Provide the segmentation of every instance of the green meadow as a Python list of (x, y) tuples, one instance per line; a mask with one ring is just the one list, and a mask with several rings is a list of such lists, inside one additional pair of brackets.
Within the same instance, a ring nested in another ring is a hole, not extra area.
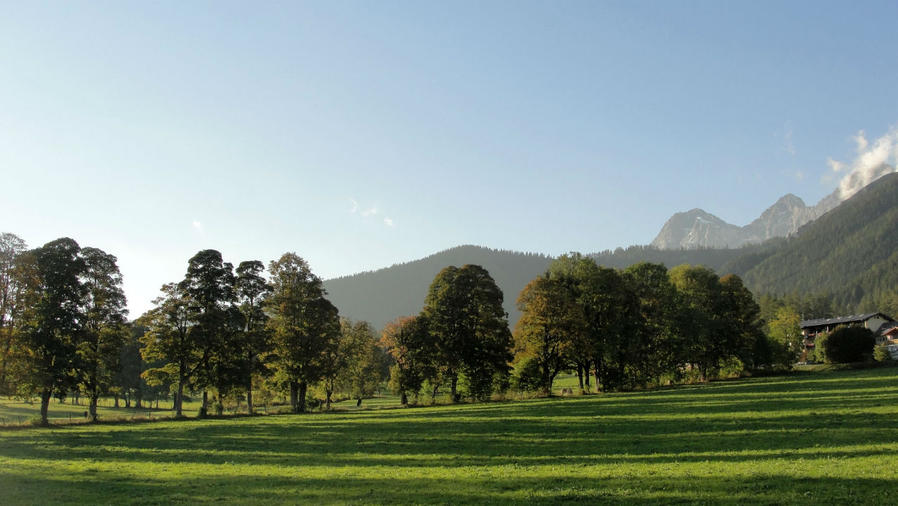
[(653, 391), (479, 404), (218, 419), (65, 426), (0, 430), (0, 504), (123, 503), (161, 504), (223, 501), (245, 503), (601, 503), (781, 503), (874, 504), (898, 503), (898, 368), (881, 368), (742, 380)]

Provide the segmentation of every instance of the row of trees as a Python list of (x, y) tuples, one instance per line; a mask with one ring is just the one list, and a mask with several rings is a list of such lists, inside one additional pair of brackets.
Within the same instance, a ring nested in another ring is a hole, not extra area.
[(110, 394), (140, 401), (147, 394), (164, 395), (171, 389), (175, 413), (182, 416), (183, 402), (189, 393), (202, 392), (201, 416), (208, 412), (210, 391), (215, 394), (217, 412), (221, 414), (226, 396), (243, 395), (251, 414), (254, 391), (288, 391), (293, 411), (305, 411), (308, 386), (316, 384), (323, 389), (328, 406), (337, 391), (360, 399), (372, 395), (386, 377), (389, 357), (378, 345), (375, 330), (366, 323), (340, 319), (336, 308), (326, 299), (322, 283), (301, 257), (289, 252), (270, 264), (267, 280), (262, 261), (242, 261), (235, 270), (216, 250), (202, 250), (189, 260), (184, 280), (164, 285), (153, 309), (129, 324), (121, 276), (115, 257), (95, 248), (80, 248), (73, 239), (62, 238), (31, 250), (14, 234), (1, 234), (0, 239), (0, 394), (41, 397), (41, 422), (46, 424), (50, 398), (84, 395), (89, 398), (89, 416), (96, 421), (99, 396)]
[(128, 336), (126, 301), (122, 288), (122, 278), (114, 256), (95, 248), (82, 248), (72, 239), (64, 238), (53, 241), (39, 248), (28, 250), (24, 241), (12, 234), (0, 234), (0, 337), (2, 341), (2, 361), (0, 365), (0, 386), (4, 393), (37, 394), (41, 401), (41, 421), (46, 425), (48, 405), (53, 394), (61, 395), (76, 388), (89, 398), (89, 415), (96, 420), (98, 398), (108, 391), (116, 376), (120, 351)]
[(164, 285), (162, 296), (155, 301), (155, 307), (138, 321), (148, 329), (142, 338), (144, 359), (158, 364), (143, 373), (152, 384), (169, 383), (174, 385), (174, 408), (177, 416), (182, 415), (185, 390), (202, 391), (201, 417), (206, 414), (209, 406), (209, 390), (217, 394), (216, 411), (221, 414), (225, 397), (237, 391), (245, 395), (248, 413), (253, 413), (253, 387), (262, 379), (271, 387), (288, 392), (293, 412), (305, 412), (308, 388), (315, 383), (323, 385), (328, 408), (336, 389), (349, 390), (360, 399), (371, 394), (384, 377), (386, 355), (376, 346), (376, 335), (370, 325), (340, 319), (337, 309), (326, 299), (321, 279), (314, 275), (305, 261), (292, 252), (269, 264), (269, 280), (264, 277), (264, 265), (259, 261), (244, 261), (235, 269), (215, 250), (202, 250), (189, 260), (187, 274), (181, 282)]
[(708, 268), (683, 265), (670, 270), (661, 264), (641, 263), (622, 270), (600, 267), (591, 258), (576, 254), (564, 255), (552, 263), (546, 273), (529, 282), (516, 301), (522, 314), (512, 337), (501, 309), (502, 293), (483, 269), (472, 265), (445, 268), (432, 283), (423, 309), (418, 316), (401, 318), (386, 325), (381, 342), (394, 359), (390, 385), (401, 395), (403, 405), (426, 385), (434, 391), (448, 382), (453, 400), (458, 398), (456, 385), (461, 371), (472, 397), (481, 398), (514, 382), (519, 389), (550, 393), (554, 378), (562, 371), (577, 370), (581, 388), (590, 388), (590, 375), (600, 390), (630, 389), (665, 380), (676, 381), (691, 373), (705, 379), (717, 376), (723, 367), (758, 368), (791, 363), (789, 343), (770, 338), (765, 332), (759, 306), (737, 275), (718, 276)]
[(111, 392), (140, 397), (145, 389), (171, 391), (177, 416), (182, 415), (185, 396), (202, 392), (201, 416), (209, 413), (211, 392), (219, 415), (226, 397), (242, 396), (252, 414), (254, 392), (284, 392), (294, 412), (306, 411), (309, 387), (318, 386), (328, 407), (338, 391), (360, 399), (372, 395), (386, 376), (404, 404), (425, 389), (433, 399), (444, 388), (455, 402), (464, 394), (479, 400), (511, 387), (550, 393), (554, 379), (561, 371), (577, 370), (581, 387), (615, 391), (681, 379), (688, 374), (704, 379), (716, 377), (723, 368), (759, 368), (791, 363), (801, 349), (796, 310), (822, 312), (827, 301), (810, 299), (794, 301), (766, 297), (758, 304), (736, 275), (719, 277), (709, 268), (682, 265), (669, 270), (661, 264), (641, 263), (622, 269), (599, 267), (593, 259), (575, 253), (560, 257), (522, 290), (516, 304), (523, 315), (510, 333), (501, 290), (487, 271), (478, 265), (448, 266), (433, 279), (420, 314), (389, 322), (379, 337), (368, 323), (343, 320), (304, 259), (290, 252), (266, 266), (258, 260), (241, 262), (235, 269), (217, 250), (203, 250), (190, 258), (184, 279), (164, 285), (154, 308), (129, 325), (116, 257), (95, 248), (81, 248), (72, 239), (59, 239), (31, 251), (14, 235), (2, 234), (0, 262), (0, 387), (6, 393), (41, 396), (43, 423), (51, 396), (79, 391), (90, 399), (90, 414), (95, 420), (97, 398)]
[(705, 267), (682, 265), (669, 270), (661, 264), (640, 263), (621, 270), (600, 267), (592, 259), (576, 254), (562, 256), (554, 262), (547, 273), (534, 279), (522, 292), (517, 302), (524, 313), (515, 331), (517, 363), (520, 381), (548, 392), (555, 376), (562, 370), (574, 368), (580, 373), (581, 388), (589, 387), (589, 373), (594, 376), (597, 388), (605, 390), (627, 389), (668, 380), (676, 381), (693, 370), (703, 379), (715, 377), (723, 367), (730, 365), (751, 368), (773, 365), (782, 355), (782, 347), (768, 339), (763, 331), (759, 308), (752, 295), (735, 275), (720, 277)]

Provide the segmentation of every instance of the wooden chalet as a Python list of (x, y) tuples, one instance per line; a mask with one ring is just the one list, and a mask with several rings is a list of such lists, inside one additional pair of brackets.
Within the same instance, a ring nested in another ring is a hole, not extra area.
[(898, 326), (894, 319), (882, 313), (877, 312), (839, 317), (807, 320), (799, 322), (806, 348), (810, 349), (814, 348), (814, 342), (817, 335), (821, 333), (829, 333), (841, 326), (862, 326), (872, 331), (876, 336), (878, 345), (886, 341), (885, 333), (890, 331), (894, 333), (892, 338), (898, 337)]

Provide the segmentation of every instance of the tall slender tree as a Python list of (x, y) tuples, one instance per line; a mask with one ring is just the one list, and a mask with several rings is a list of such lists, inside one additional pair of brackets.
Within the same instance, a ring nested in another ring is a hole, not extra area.
[(208, 249), (200, 251), (189, 260), (187, 273), (180, 286), (188, 298), (190, 317), (193, 324), (189, 330), (191, 339), (198, 344), (201, 351), (200, 367), (196, 385), (204, 390), (200, 416), (205, 416), (208, 411), (208, 388), (213, 388), (217, 391), (218, 399), (216, 406), (219, 415), (223, 409), (222, 399), (234, 387), (242, 384), (243, 356), (239, 348), (238, 333), (242, 327), (241, 316), (235, 306), (233, 265), (223, 261), (220, 251)]
[(262, 276), (265, 267), (261, 261), (254, 260), (241, 262), (236, 269), (235, 291), (240, 310), (243, 316), (244, 325), (240, 341), (244, 351), (245, 371), (244, 387), (246, 391), (247, 409), (249, 414), (253, 414), (253, 377), (266, 371), (265, 364), (260, 360), (261, 356), (270, 350), (271, 345), (270, 334), (267, 327), (268, 317), (264, 310), (265, 300), (271, 292), (271, 287)]
[(146, 370), (141, 374), (151, 386), (169, 383), (176, 385), (174, 400), (174, 409), (177, 417), (183, 416), (183, 401), (185, 389), (191, 386), (198, 370), (203, 365), (201, 360), (203, 351), (199, 342), (195, 341), (190, 331), (193, 324), (191, 319), (190, 302), (183, 288), (179, 284), (171, 283), (161, 287), (163, 295), (154, 300), (155, 307), (140, 318), (140, 322), (147, 327), (147, 331), (140, 339), (142, 344), (141, 355), (146, 362), (159, 364)]
[(126, 300), (122, 286), (122, 277), (116, 262), (116, 257), (96, 248), (83, 248), (80, 253), (86, 267), (82, 277), (86, 293), (81, 336), (78, 343), (77, 353), (79, 361), (77, 369), (80, 387), (89, 398), (89, 413), (91, 420), (97, 421), (97, 403), (100, 395), (107, 393), (113, 382), (119, 366), (120, 351), (128, 335), (128, 329), (126, 323)]
[(16, 325), (22, 311), (23, 281), (16, 275), (18, 259), (27, 249), (26, 243), (16, 235), (9, 233), (0, 233), (0, 394), (11, 394), (14, 390), (13, 386), (8, 380), (9, 369), (12, 359), (12, 347)]

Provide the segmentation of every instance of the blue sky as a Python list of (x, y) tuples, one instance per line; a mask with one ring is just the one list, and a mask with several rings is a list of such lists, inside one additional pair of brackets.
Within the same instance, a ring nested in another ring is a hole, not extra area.
[(787, 191), (813, 204), (839, 184), (829, 159), (851, 164), (858, 156), (858, 131), (872, 144), (898, 125), (898, 3), (800, 2), (377, 2), (302, 3), (212, 2), (12, 2), (0, 4), (0, 231), (14, 232), (34, 246), (64, 235), (119, 256), (134, 317), (147, 308), (162, 283), (182, 278), (188, 258), (201, 248), (217, 248), (234, 264), (246, 259), (269, 260), (295, 250), (324, 278), (405, 262), (462, 243), (553, 254), (649, 243), (670, 214), (699, 206), (735, 224), (746, 224)]

